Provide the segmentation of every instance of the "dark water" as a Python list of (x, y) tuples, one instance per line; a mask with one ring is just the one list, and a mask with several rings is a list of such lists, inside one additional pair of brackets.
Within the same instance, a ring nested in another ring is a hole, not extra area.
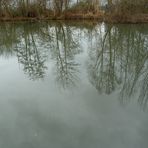
[(102, 23), (98, 24), (94, 22), (68, 22), (64, 23), (58, 22), (42, 23), (1, 23), (0, 28), (0, 148), (148, 148), (148, 109), (147, 105), (148, 97), (148, 24), (134, 25), (110, 25)]

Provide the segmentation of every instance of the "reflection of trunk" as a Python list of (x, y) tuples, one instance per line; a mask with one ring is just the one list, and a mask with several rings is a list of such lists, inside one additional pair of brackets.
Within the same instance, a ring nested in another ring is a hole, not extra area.
[(112, 37), (111, 32), (111, 28), (109, 25), (109, 34), (108, 38), (109, 42), (109, 59), (108, 63), (109, 61), (108, 66), (109, 66), (108, 69), (108, 83), (107, 88), (108, 86), (107, 93), (110, 94), (115, 88), (115, 80), (116, 82), (115, 77), (116, 77), (115, 72), (115, 50), (112, 46)]
[(68, 68), (67, 67), (67, 45), (66, 41), (65, 32), (63, 26), (61, 26), (63, 35), (64, 43), (63, 42), (64, 47), (64, 51), (65, 63), (65, 72), (67, 73)]
[(61, 65), (60, 69), (61, 67), (60, 73), (62, 71), (63, 73), (64, 69), (64, 68), (61, 55), (60, 51), (59, 42), (58, 32), (57, 28), (55, 28), (56, 36), (56, 47), (58, 48), (56, 48), (58, 51), (57, 63), (59, 63), (60, 60), (60, 67)]
[(109, 68), (108, 79), (108, 87), (109, 87), (108, 91), (109, 95), (110, 93), (113, 89), (113, 84), (114, 86), (113, 82), (114, 84), (114, 71), (113, 73), (114, 70), (112, 64), (112, 51), (111, 38), (111, 31), (109, 31), (109, 65), (108, 63)]

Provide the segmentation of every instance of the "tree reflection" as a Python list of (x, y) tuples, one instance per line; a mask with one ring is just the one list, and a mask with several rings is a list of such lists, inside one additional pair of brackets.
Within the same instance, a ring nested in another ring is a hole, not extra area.
[[(137, 95), (137, 92), (140, 93), (138, 102), (144, 107), (146, 105), (148, 98), (148, 66), (147, 68), (148, 62), (148, 37), (141, 28), (134, 28), (134, 26), (116, 26), (113, 27), (109, 25), (106, 25), (105, 28), (100, 27), (100, 29), (97, 33), (97, 37), (100, 39), (95, 38), (95, 43), (92, 45), (97, 45), (96, 47), (92, 46), (90, 54), (90, 62), (88, 66), (89, 70), (90, 78), (91, 83), (94, 85), (99, 92), (103, 92), (109, 94), (116, 90), (120, 90), (120, 101), (124, 104), (131, 100), (128, 99), (133, 95)], [(102, 31), (103, 28), (106, 31)]]
[(134, 96), (139, 95), (138, 102), (145, 109), (148, 99), (148, 32), (144, 32), (147, 30), (146, 25), (141, 26), (135, 25), (115, 25), (115, 26), (104, 24), (92, 24), (82, 25), (74, 24), (70, 25), (69, 23), (65, 24), (59, 22), (41, 23), (37, 23), (18, 23), (14, 24), (6, 23), (0, 25), (0, 54), (8, 56), (13, 55), (17, 55), (17, 59), (24, 71), (29, 77), (30, 79), (35, 80), (43, 79), (45, 76), (47, 68), (46, 64), (49, 57), (52, 59), (55, 78), (59, 85), (64, 88), (68, 88), (71, 86), (76, 85), (80, 68), (78, 61), (76, 59), (76, 55), (83, 51), (82, 47), (83, 40), (89, 39), (86, 43), (85, 47), (89, 46), (89, 54), (88, 67), (89, 79), (93, 86), (101, 93), (110, 94), (115, 91), (120, 91), (120, 103), (125, 104)]
[(45, 64), (48, 58), (50, 52), (51, 57), (55, 62), (54, 70), (56, 77), (57, 82), (62, 85), (63, 89), (71, 85), (74, 85), (77, 79), (78, 65), (79, 65), (75, 60), (75, 55), (76, 55), (82, 50), (80, 50), (77, 36), (77, 32), (71, 27), (60, 22), (56, 22), (58, 23), (25, 23), (13, 24), (11, 27), (11, 24), (1, 25), (1, 34), (2, 38), (0, 38), (0, 43), (3, 43), (0, 45), (1, 49), (0, 51), (4, 56), (4, 53), (9, 54), (16, 54), (19, 62), (23, 68), (24, 72), (28, 75), (30, 79), (34, 80), (43, 79), (45, 75), (47, 67)]
[(54, 70), (57, 82), (64, 88), (68, 88), (70, 86), (75, 85), (77, 79), (78, 65), (79, 65), (75, 60), (75, 55), (79, 53), (80, 52), (79, 45), (78, 41), (75, 34), (70, 26), (62, 24), (61, 22), (56, 22), (58, 23), (48, 25), (48, 23), (46, 27), (38, 27), (35, 31), (35, 26), (31, 29), (29, 24), (28, 29), (26, 25), (24, 28), (25, 29), (22, 38), (22, 40), (17, 51), (18, 61), (22, 64), (24, 65), (24, 72), (28, 74), (30, 78), (35, 80), (39, 78), (44, 78), (46, 68), (45, 63), (47, 59), (47, 56), (49, 56), (48, 52), (50, 53), (51, 57), (55, 62)]
[(52, 57), (56, 62), (55, 66), (56, 78), (57, 82), (64, 88), (67, 88), (75, 84), (78, 79), (77, 75), (78, 69), (79, 64), (77, 63), (75, 59), (75, 55), (76, 55), (82, 51), (79, 49), (79, 45), (76, 35), (72, 29), (72, 28), (67, 25), (64, 25), (60, 23), (59, 23), (54, 26), (53, 31), (55, 36), (53, 39), (53, 43), (51, 47)]
[[(23, 68), (24, 72), (28, 75), (30, 79), (34, 80), (41, 79), (44, 77), (46, 68), (48, 68), (45, 66), (46, 56), (46, 51), (41, 45), (42, 42), (41, 42), (40, 38), (44, 39), (41, 33), (40, 32), (40, 24), (32, 23), (9, 23), (5, 23), (0, 25), (0, 32), (1, 36), (0, 41), (0, 54), (5, 55), (17, 55), (18, 61), (21, 65)], [(45, 23), (43, 23), (42, 28), (44, 24)], [(41, 44), (40, 45), (40, 46), (37, 45)], [(38, 48), (39, 46), (40, 48), (40, 49)]]
[[(38, 37), (39, 33), (37, 32), (39, 28), (38, 27), (40, 26), (34, 26), (34, 24), (30, 25), (29, 24), (25, 26), (23, 26), (23, 32), (21, 37), (21, 41), (17, 46), (16, 50), (18, 59), (18, 62), (22, 64), (20, 65), (23, 65), (24, 72), (28, 75), (30, 79), (35, 80), (44, 78), (45, 72), (45, 71), (47, 68), (45, 65), (46, 58), (47, 56), (46, 51), (41, 44), (42, 43), (39, 39)], [(35, 28), (36, 27), (38, 28)]]
[(16, 48), (15, 47), (18, 42), (18, 40), (15, 27), (14, 28), (14, 24), (6, 23), (1, 23), (0, 28), (0, 55), (5, 55), (7, 57), (13, 54), (13, 52), (12, 48)]

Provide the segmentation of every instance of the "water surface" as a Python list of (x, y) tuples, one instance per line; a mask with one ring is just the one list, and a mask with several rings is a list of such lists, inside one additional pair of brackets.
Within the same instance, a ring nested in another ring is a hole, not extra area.
[(147, 107), (148, 95), (148, 24), (132, 25), (111, 25), (102, 23), (90, 22), (59, 22), (25, 23), (1, 23), (0, 26), (0, 116), (0, 147), (3, 148), (94, 148), (148, 148), (148, 111)]

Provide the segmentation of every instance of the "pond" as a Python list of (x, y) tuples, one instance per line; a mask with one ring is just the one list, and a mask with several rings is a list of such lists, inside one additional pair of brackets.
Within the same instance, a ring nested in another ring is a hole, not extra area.
[(110, 148), (147, 148), (148, 146), (148, 58), (148, 24), (138, 24), (134, 25), (128, 24), (118, 24), (114, 25), (94, 22), (68, 22), (52, 21), (50, 22), (26, 22), (4, 23), (0, 23), (0, 118), (0, 148)]

